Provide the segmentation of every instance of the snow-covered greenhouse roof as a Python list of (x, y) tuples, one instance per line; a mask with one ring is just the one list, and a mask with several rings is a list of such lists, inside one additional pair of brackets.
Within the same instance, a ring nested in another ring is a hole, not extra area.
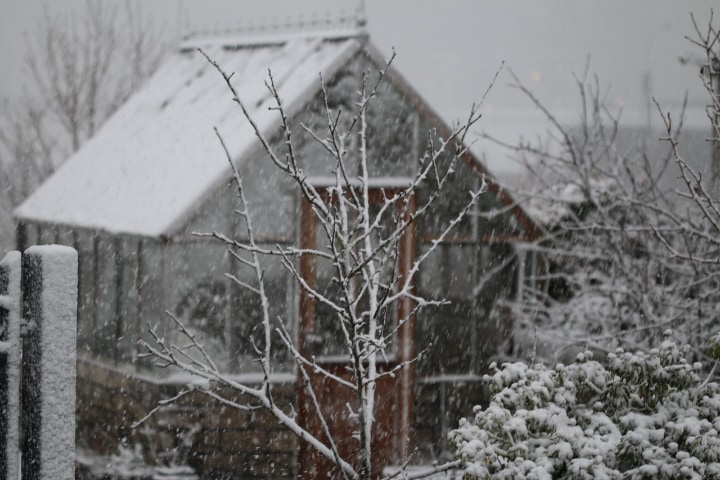
[[(265, 85), (270, 70), (289, 115), (298, 112), (320, 89), (319, 74), (328, 79), (362, 50), (380, 67), (384, 66), (383, 57), (361, 30), (310, 33), (250, 39), (238, 37), (195, 38), (187, 41), (164, 64), (140, 90), (136, 93), (48, 180), (14, 211), (15, 220), (74, 226), (95, 230), (157, 238), (168, 237), (185, 226), (204, 201), (230, 178), (230, 169), (213, 127), (218, 128), (234, 161), (242, 162), (258, 148), (257, 137), (233, 101), (230, 92), (211, 64), (199, 56), (198, 46), (227, 72), (233, 72), (232, 83), (260, 129), (269, 136), (281, 127), (278, 113), (269, 109), (274, 103)], [(448, 130), (434, 113), (396, 71), (391, 70), (386, 77), (399, 87), (440, 132)], [(517, 208), (521, 222), (532, 229), (534, 224)], [(476, 168), (485, 172), (479, 162), (473, 157)]]

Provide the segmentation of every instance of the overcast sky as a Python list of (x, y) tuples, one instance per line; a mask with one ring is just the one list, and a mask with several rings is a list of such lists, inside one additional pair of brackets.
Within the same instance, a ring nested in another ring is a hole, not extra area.
[[(578, 104), (572, 73), (581, 74), (589, 56), (592, 73), (598, 74), (602, 86), (610, 91), (607, 97), (610, 107), (623, 107), (626, 112), (645, 111), (648, 88), (668, 108), (676, 107), (687, 90), (691, 104), (700, 106), (706, 103), (698, 80), (698, 67), (679, 64), (678, 56), (696, 53), (683, 36), (693, 34), (689, 13), (693, 11), (701, 24), (706, 23), (714, 0), (598, 0), (525, 0), (495, 1), (469, 0), (365, 0), (370, 37), (388, 56), (393, 46), (398, 54), (396, 65), (413, 86), (449, 121), (465, 115), (471, 103), (479, 99), (502, 61), (545, 102), (555, 110), (572, 111)], [(167, 31), (168, 38), (177, 38), (179, 33), (199, 29), (230, 28), (242, 25), (291, 21), (304, 17), (347, 14), (357, 10), (360, 1), (298, 0), (241, 1), (237, 0), (154, 0), (142, 2), (144, 12)], [(32, 35), (44, 5), (54, 15), (68, 15), (83, 5), (84, 0), (0, 0), (0, 97), (14, 98), (22, 91), (26, 38)], [(529, 101), (508, 86), (510, 75), (505, 71), (487, 100), (485, 121), (501, 123), (524, 116)]]

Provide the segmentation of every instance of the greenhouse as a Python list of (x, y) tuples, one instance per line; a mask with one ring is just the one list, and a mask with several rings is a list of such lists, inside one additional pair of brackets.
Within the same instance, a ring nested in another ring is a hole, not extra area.
[[(316, 236), (303, 233), (316, 229), (296, 183), (271, 162), (216, 69), (197, 51), (198, 47), (232, 76), (233, 85), (261, 132), (280, 150), (287, 141), (272, 96), (264, 85), (270, 70), (283, 102), (293, 131), (294, 148), (310, 184), (322, 190), (335, 179), (331, 159), (310, 132), (321, 132), (328, 127), (327, 110), (352, 112), (366, 71), (372, 83), (386, 62), (363, 32), (342, 31), (286, 35), (190, 38), (106, 124), (15, 212), (18, 248), (51, 243), (75, 246), (79, 253), (78, 365), (79, 443), (101, 452), (111, 452), (118, 437), (141, 438), (129, 425), (187, 378), (141, 354), (140, 339), (152, 343), (149, 327), (167, 340), (180, 337), (166, 310), (194, 332), (222, 370), (241, 379), (260, 373), (253, 346), (261, 343), (259, 298), (234, 281), (253, 282), (225, 245), (208, 233), (217, 233), (242, 241), (247, 234), (230, 166), (213, 127), (220, 133), (244, 183), (257, 242), (270, 248), (286, 246), (312, 247)], [(398, 330), (396, 344), (408, 340), (419, 355), (405, 370), (414, 388), (396, 393), (407, 406), (396, 432), (408, 432), (424, 460), (441, 457), (446, 433), (484, 394), (474, 382), (500, 352), (511, 321), (497, 303), (518, 294), (528, 263), (515, 246), (538, 236), (537, 226), (494, 182), (491, 174), (469, 151), (460, 158), (449, 189), (417, 223), (399, 255), (422, 256), (485, 180), (489, 189), (460, 223), (421, 267), (416, 284), (417, 293), (430, 299), (449, 299), (449, 303), (421, 310), (409, 328)], [(368, 165), (372, 191), (382, 195), (411, 184), (430, 139), (442, 140), (451, 131), (394, 68), (389, 68), (367, 113)], [(267, 259), (263, 276), (273, 315), (294, 338), (312, 338), (317, 359), (338, 362), (337, 335), (319, 303), (310, 308), (295, 278), (278, 257)], [(231, 420), (220, 429), (216, 416), (202, 416), (193, 446), (221, 437), (212, 453), (200, 449), (185, 461), (208, 477), (235, 467), (213, 459), (221, 449), (226, 459), (258, 448), (278, 465), (294, 468), (297, 445), (293, 439), (284, 450), (227, 441), (227, 429), (252, 433), (255, 424)], [(273, 360), (273, 379), (294, 399), (296, 370), (290, 356), (279, 340)], [(330, 286), (332, 273), (319, 262), (305, 273)], [(156, 451), (172, 449), (178, 439), (154, 442)], [(415, 192), (420, 203), (432, 187), (430, 180)], [(401, 456), (403, 446), (390, 446), (389, 462)], [(103, 427), (85, 419), (108, 418)], [(387, 362), (408, 361), (399, 354)], [(191, 428), (172, 429), (175, 437)]]

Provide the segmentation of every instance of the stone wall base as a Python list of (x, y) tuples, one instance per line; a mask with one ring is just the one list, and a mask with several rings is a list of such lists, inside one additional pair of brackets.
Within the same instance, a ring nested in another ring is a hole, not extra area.
[[(295, 477), (297, 438), (265, 410), (240, 410), (221, 404), (198, 390), (190, 392), (173, 405), (161, 409), (136, 428), (132, 428), (133, 424), (147, 415), (160, 401), (177, 395), (185, 384), (167, 382), (107, 365), (95, 360), (79, 359), (77, 373), (77, 448), (107, 458), (106, 478), (143, 478), (146, 466), (176, 467), (190, 466), (200, 479), (240, 478), (249, 479), (282, 479)], [(418, 451), (413, 463), (426, 464), (452, 459), (452, 453), (447, 441), (447, 433), (457, 426), (460, 418), (473, 415), (472, 406), (482, 403), (486, 395), (479, 376), (456, 377), (418, 379), (415, 389), (414, 445)], [(274, 384), (275, 401), (289, 410), (294, 407), (296, 394), (294, 381)], [(137, 476), (122, 477), (117, 463), (138, 463)], [(230, 390), (217, 392), (242, 404), (243, 398)], [(91, 469), (78, 462), (78, 473)], [(77, 478), (92, 478), (96, 475)]]

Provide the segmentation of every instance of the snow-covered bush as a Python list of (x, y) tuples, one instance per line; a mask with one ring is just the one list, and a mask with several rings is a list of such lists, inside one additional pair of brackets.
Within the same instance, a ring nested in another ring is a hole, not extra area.
[[(592, 359), (592, 354), (582, 354), (570, 365), (557, 365), (553, 370), (539, 364), (531, 367), (521, 363), (506, 363), (485, 378), (493, 395), (487, 408), (476, 407), (475, 420), (465, 419), (449, 434), (467, 477), (486, 479), (637, 479), (720, 478), (720, 385), (700, 378), (701, 365), (688, 363), (685, 358), (688, 347), (680, 348), (666, 337), (659, 348), (646, 353), (631, 353), (619, 349), (602, 363)], [(716, 335), (711, 342), (710, 355), (719, 357), (716, 347), (720, 336)]]

